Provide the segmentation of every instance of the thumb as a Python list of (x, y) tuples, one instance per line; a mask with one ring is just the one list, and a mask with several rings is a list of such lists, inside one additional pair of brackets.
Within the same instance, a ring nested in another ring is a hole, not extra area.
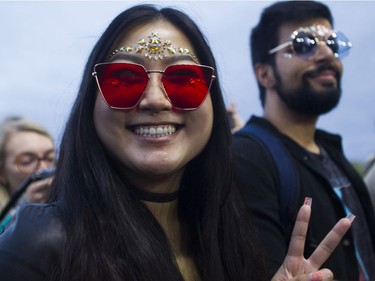
[(326, 269), (324, 269), (314, 272), (312, 272), (307, 275), (308, 281), (332, 281), (333, 279), (333, 274), (330, 270)]
[(317, 271), (309, 273), (310, 274), (302, 274), (290, 279), (287, 280), (294, 281), (332, 281), (333, 279), (333, 274), (330, 270), (326, 269), (322, 269), (322, 270)]

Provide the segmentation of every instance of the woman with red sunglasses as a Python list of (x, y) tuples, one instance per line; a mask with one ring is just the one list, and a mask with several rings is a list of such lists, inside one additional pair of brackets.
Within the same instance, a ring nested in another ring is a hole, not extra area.
[[(14, 220), (0, 237), (0, 275), (2, 281), (77, 280), (157, 280), (214, 281), (265, 280), (261, 255), (256, 245), (255, 231), (241, 197), (233, 183), (230, 149), (230, 129), (213, 56), (204, 36), (188, 16), (178, 10), (166, 8), (160, 10), (148, 5), (139, 5), (125, 11), (114, 19), (97, 43), (87, 62), (81, 86), (63, 135), (50, 204), (28, 206), (19, 211)], [(307, 200), (300, 212), (288, 256), (273, 280), (333, 280), (330, 270), (318, 270), (350, 225), (350, 219), (342, 219), (308, 260), (303, 257), (303, 246), (310, 213), (311, 200)]]

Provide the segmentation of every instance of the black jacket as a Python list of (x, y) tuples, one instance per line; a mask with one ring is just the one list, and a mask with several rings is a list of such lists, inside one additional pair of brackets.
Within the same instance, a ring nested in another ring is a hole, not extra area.
[(26, 205), (19, 210), (5, 230), (0, 236), (0, 281), (40, 281), (49, 280), (59, 262), (65, 238), (65, 233), (61, 222), (56, 214), (56, 207), (45, 204), (33, 204)]
[[(237, 171), (237, 181), (242, 190), (250, 208), (253, 213), (256, 226), (265, 251), (268, 273), (270, 279), (281, 265), (286, 255), (291, 233), (286, 231), (285, 226), (280, 222), (279, 209), (278, 177), (276, 167), (270, 155), (258, 141), (245, 137), (235, 136), (233, 142), (233, 150)], [(313, 198), (312, 211), (307, 240), (305, 248), (305, 258), (310, 255), (325, 236), (337, 222), (341, 218), (346, 217), (345, 212), (339, 199), (333, 190), (321, 167), (317, 165), (306, 151), (291, 139), (277, 131), (275, 127), (265, 119), (252, 116), (249, 122), (258, 124), (277, 135), (289, 151), (298, 176), (299, 190), (298, 202), (291, 215), (294, 220), (299, 208), (303, 203), (305, 197)], [(347, 177), (356, 191), (364, 209), (369, 228), (373, 240), (370, 246), (375, 250), (375, 219), (367, 190), (361, 178), (344, 156), (340, 137), (317, 129), (315, 138), (326, 150), (332, 159), (341, 169)], [(323, 266), (332, 270), (337, 280), (346, 281), (358, 280), (358, 271), (351, 232), (349, 231), (329, 259)]]

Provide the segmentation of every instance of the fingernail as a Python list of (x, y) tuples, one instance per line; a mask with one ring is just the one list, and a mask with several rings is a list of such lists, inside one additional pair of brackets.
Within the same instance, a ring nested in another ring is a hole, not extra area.
[(345, 217), (347, 218), (352, 222), (353, 222), (356, 216), (354, 214), (350, 213)]
[(331, 273), (330, 271), (322, 270), (321, 271), (309, 273), (308, 278), (309, 281), (322, 281), (331, 278)]
[(311, 206), (312, 204), (312, 198), (308, 197), (305, 197), (304, 204), (305, 205)]

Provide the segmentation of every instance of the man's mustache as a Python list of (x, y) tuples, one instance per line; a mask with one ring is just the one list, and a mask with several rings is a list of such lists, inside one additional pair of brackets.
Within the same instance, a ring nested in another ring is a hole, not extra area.
[(338, 80), (341, 78), (341, 74), (339, 70), (334, 65), (330, 64), (323, 64), (319, 65), (314, 69), (307, 71), (304, 75), (305, 77), (310, 76), (310, 77), (314, 77), (319, 75), (325, 71), (332, 71), (334, 74), (337, 80)]

